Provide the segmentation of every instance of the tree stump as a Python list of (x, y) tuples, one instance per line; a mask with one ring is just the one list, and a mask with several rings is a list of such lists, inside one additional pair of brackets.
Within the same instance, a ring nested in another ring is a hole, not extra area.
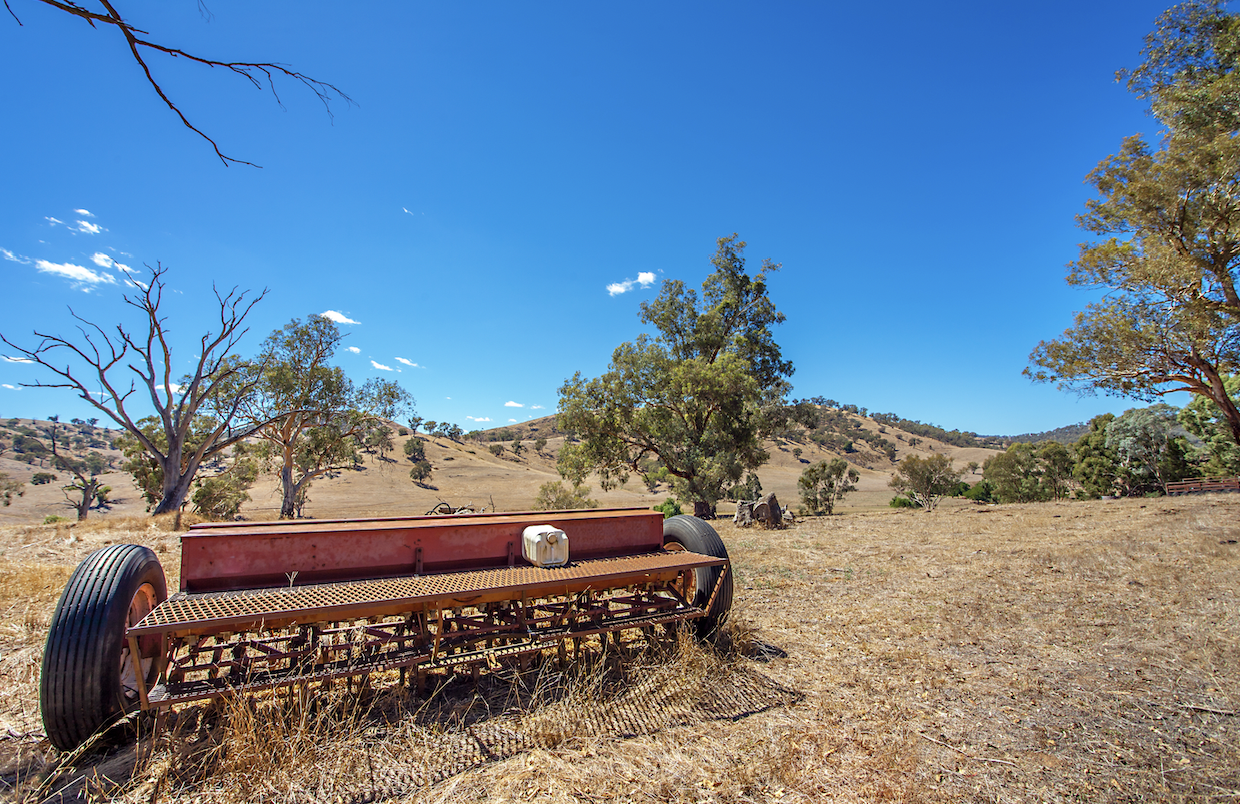
[(782, 510), (774, 493), (769, 493), (753, 506), (753, 518), (762, 522), (767, 529), (782, 527)]
[(754, 523), (754, 502), (750, 501), (738, 501), (734, 520), (738, 527), (751, 527)]

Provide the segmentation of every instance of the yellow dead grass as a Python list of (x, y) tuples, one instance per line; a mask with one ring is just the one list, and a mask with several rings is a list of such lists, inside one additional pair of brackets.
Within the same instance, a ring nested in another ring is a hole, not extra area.
[(727, 644), (717, 652), (629, 638), (623, 659), (562, 670), (549, 660), (529, 675), (497, 669), (476, 684), (454, 677), (423, 702), (381, 677), (361, 696), (338, 687), (306, 698), (272, 696), (184, 710), (150, 758), (138, 763), (132, 746), (88, 758), (45, 779), (55, 757), (29, 737), (38, 730), (31, 678), (54, 588), (89, 542), (130, 537), (154, 546), (170, 537), (160, 529), (83, 532), (82, 545), (64, 545), (63, 530), (2, 529), (0, 547), (10, 559), (3, 635), (4, 717), (13, 736), (0, 740), (7, 790), (57, 789), (130, 801), (298, 801), (383, 799), (411, 801), (1230, 801), (1240, 792), (1240, 496), (979, 507), (950, 500), (936, 513), (885, 511), (809, 520), (783, 531), (737, 531), (729, 522), (716, 523), (733, 556), (738, 589)]

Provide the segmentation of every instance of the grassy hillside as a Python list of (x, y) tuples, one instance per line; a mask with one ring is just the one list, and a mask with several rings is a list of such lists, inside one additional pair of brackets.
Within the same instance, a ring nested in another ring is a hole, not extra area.
[[(365, 516), (378, 509), (397, 515), (422, 515), (441, 502), (508, 511), (530, 509), (541, 484), (559, 480), (554, 461), (566, 437), (556, 429), (554, 415), (477, 433), (457, 441), (420, 433), (394, 436), (395, 450), (384, 457), (364, 453), (359, 465), (313, 482), (303, 514), (317, 518)], [(873, 509), (885, 506), (893, 494), (886, 485), (898, 461), (911, 454), (947, 453), (961, 468), (971, 461), (981, 463), (994, 451), (978, 447), (961, 447), (841, 410), (816, 406), (819, 422), (813, 429), (794, 423), (765, 445), (771, 459), (758, 473), (764, 492), (775, 492), (784, 505), (798, 503), (797, 478), (810, 463), (842, 456), (862, 474), (857, 491), (846, 498), (841, 509)], [(47, 421), (0, 420), (0, 444), (8, 447), (0, 457), (0, 471), (26, 484), (23, 496), (0, 508), (0, 522), (42, 521), (48, 515), (75, 516), (60, 488), (65, 478), (38, 487), (29, 483), (36, 472), (50, 472), (50, 456), (15, 451), (32, 438), (46, 442)], [(91, 511), (92, 517), (141, 515), (147, 506), (129, 475), (116, 470), (104, 476), (112, 490), (107, 508)], [(654, 506), (671, 495), (667, 485), (648, 490), (636, 476), (622, 488), (602, 493), (595, 482), (592, 496), (605, 506)], [(110, 444), (120, 433), (84, 423), (61, 425), (78, 441), (77, 452), (97, 450), (117, 469), (124, 459)], [(279, 515), (280, 493), (275, 475), (264, 474), (250, 491), (251, 499), (241, 510), (247, 519), (274, 519)], [(415, 485), (408, 476), (410, 465), (403, 457), (404, 442), (412, 438), (422, 439), (434, 474), (424, 486)], [(512, 438), (520, 438), (524, 448), (519, 456), (512, 452)], [(548, 440), (541, 453), (533, 448), (540, 435)], [(720, 514), (731, 514), (726, 502), (720, 506)], [(979, 476), (966, 476), (967, 482), (977, 482)], [(503, 446), (499, 456), (491, 450)]]

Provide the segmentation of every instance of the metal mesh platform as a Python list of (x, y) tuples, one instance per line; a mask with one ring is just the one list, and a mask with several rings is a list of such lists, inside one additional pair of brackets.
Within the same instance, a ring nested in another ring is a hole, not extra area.
[(388, 615), (420, 609), (425, 604), (434, 608), (474, 605), (481, 602), (580, 592), (585, 589), (602, 590), (666, 578), (688, 569), (725, 564), (727, 560), (688, 552), (675, 551), (573, 562), (563, 567), (547, 568), (524, 566), (350, 582), (196, 594), (178, 593), (155, 608), (142, 621), (128, 630), (130, 636), (206, 634), (329, 620), (336, 621)]

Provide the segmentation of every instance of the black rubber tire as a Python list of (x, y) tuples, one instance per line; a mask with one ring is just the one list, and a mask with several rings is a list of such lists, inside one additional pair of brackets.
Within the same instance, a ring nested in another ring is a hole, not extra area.
[[(125, 636), (132, 604), (136, 612), (167, 599), (166, 579), (158, 559), (150, 549), (137, 545), (110, 545), (88, 555), (70, 577), (53, 614), (43, 656), (40, 683), (40, 704), (45, 732), (54, 747), (66, 752), (77, 748), (97, 732), (140, 704), (133, 693), (122, 688), (122, 662), (129, 657)], [(150, 661), (147, 678), (148, 690), (157, 676), (158, 661)]]
[[(706, 521), (690, 515), (679, 515), (664, 520), (663, 530), (664, 545), (675, 544), (688, 551), (720, 558), (728, 558), (726, 547), (716, 531)], [(733, 580), (730, 567), (717, 594), (707, 613), (694, 622), (698, 637), (704, 640), (712, 639), (726, 620), (731, 607), (733, 595)], [(722, 572), (722, 567), (696, 568), (694, 599), (689, 602), (697, 606), (705, 606)]]

